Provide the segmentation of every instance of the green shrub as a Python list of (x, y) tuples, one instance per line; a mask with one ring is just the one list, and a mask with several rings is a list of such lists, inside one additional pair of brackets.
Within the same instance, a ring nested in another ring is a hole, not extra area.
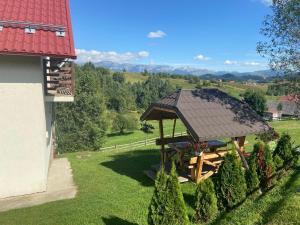
[(254, 148), (253, 155), (256, 159), (257, 165), (257, 172), (259, 177), (260, 183), (260, 187), (264, 190), (265, 190), (272, 186), (272, 177), (274, 173), (274, 166), (271, 151), (268, 145), (265, 145), (263, 142), (259, 142), (254, 145)]
[(277, 171), (283, 167), (284, 163), (284, 162), (279, 155), (275, 155), (273, 158), (275, 168)]
[(290, 135), (284, 133), (279, 140), (277, 145), (273, 153), (273, 157), (275, 157), (277, 154), (284, 162), (284, 166), (288, 166), (288, 165), (292, 158), (293, 157), (292, 152), (292, 144)]
[(247, 193), (250, 194), (254, 192), (259, 186), (259, 180), (257, 172), (257, 166), (255, 157), (252, 156), (249, 161), (249, 170), (246, 171), (246, 177), (247, 189)]
[(124, 134), (126, 130), (127, 131), (131, 131), (137, 129), (138, 124), (138, 120), (137, 119), (134, 115), (130, 114), (126, 114), (120, 113), (115, 116), (115, 117), (112, 124), (112, 128), (114, 131), (118, 131), (120, 134)]
[(155, 186), (154, 191), (149, 208), (148, 209), (148, 224), (151, 225), (161, 225), (165, 224), (166, 205), (167, 199), (167, 186), (168, 178), (164, 171), (164, 168), (160, 168), (162, 169), (158, 172), (155, 182)]
[(216, 217), (218, 211), (216, 193), (215, 195), (214, 185), (210, 178), (202, 182), (197, 186), (196, 195), (196, 200), (195, 207), (196, 213), (195, 218), (197, 222), (206, 222), (210, 221)]
[(224, 159), (224, 163), (220, 167), (218, 174), (216, 186), (216, 192), (220, 209), (232, 208), (243, 201), (245, 199), (247, 187), (245, 178), (241, 163), (235, 154), (227, 154)]
[(170, 174), (167, 184), (167, 201), (166, 205), (167, 211), (165, 224), (180, 225), (188, 225), (189, 221), (185, 204), (182, 192), (178, 181), (178, 177), (176, 172), (176, 168), (174, 162), (172, 164), (172, 168)]
[(148, 218), (148, 225), (164, 225), (168, 224), (177, 225), (188, 225), (189, 221), (181, 189), (179, 185), (178, 178), (176, 172), (176, 168), (173, 162), (171, 172), (169, 176), (165, 174), (164, 169), (161, 169), (157, 176), (155, 184), (155, 188), (153, 196), (149, 207)]

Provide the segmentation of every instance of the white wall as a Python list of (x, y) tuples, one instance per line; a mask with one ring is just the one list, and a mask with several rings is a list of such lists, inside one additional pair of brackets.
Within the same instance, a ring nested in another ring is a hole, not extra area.
[[(49, 157), (50, 153), (47, 147), (46, 129), (49, 129), (49, 117), (52, 113), (48, 110), (46, 112), (45, 108), (50, 107), (50, 103), (44, 103), (43, 79), (43, 75), (40, 57), (4, 56), (0, 56), (0, 198), (27, 194), (45, 191), (46, 187)], [(46, 123), (46, 116), (48, 117), (47, 124)], [(48, 138), (52, 135), (49, 132)]]

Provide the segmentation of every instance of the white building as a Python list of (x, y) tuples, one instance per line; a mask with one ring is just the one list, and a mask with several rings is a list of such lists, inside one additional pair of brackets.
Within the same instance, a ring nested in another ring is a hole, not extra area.
[(0, 0), (0, 154), (0, 198), (22, 195), (46, 191), (48, 171), (51, 162), (53, 147), (53, 102), (68, 101), (74, 101), (74, 75), (73, 64), (68, 60), (76, 58), (75, 54), (68, 0), (58, 0), (54, 1), (42, 0), (30, 0), (26, 1), (12, 0)]

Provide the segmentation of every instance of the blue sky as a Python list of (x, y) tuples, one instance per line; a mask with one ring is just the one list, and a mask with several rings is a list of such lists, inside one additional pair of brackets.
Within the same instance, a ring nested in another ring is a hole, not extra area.
[(215, 70), (238, 71), (254, 71), (268, 68), (266, 60), (259, 56), (256, 52), (256, 43), (264, 38), (259, 32), (263, 19), (270, 11), (270, 0), (99, 0), (89, 0), (81, 1), (70, 0), (74, 37), (79, 61), (91, 61), (95, 62), (106, 60), (123, 63), (152, 64), (164, 64), (176, 66), (188, 66)]

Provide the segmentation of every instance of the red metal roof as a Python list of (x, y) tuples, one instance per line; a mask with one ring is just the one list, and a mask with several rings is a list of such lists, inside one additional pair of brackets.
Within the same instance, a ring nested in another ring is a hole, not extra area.
[[(0, 21), (10, 21), (16, 24), (21, 24), (23, 22), (35, 25), (38, 24), (42, 27), (41, 29), (37, 28), (35, 33), (32, 34), (26, 33), (24, 27), (9, 25), (4, 25), (3, 29), (0, 33), (0, 54), (34, 55), (43, 56), (63, 57), (68, 58), (76, 58), (74, 46), (70, 13), (69, 4), (69, 0), (0, 0)], [(57, 36), (55, 31), (45, 28), (48, 26), (52, 27), (56, 26), (65, 27), (65, 36), (61, 37)]]

